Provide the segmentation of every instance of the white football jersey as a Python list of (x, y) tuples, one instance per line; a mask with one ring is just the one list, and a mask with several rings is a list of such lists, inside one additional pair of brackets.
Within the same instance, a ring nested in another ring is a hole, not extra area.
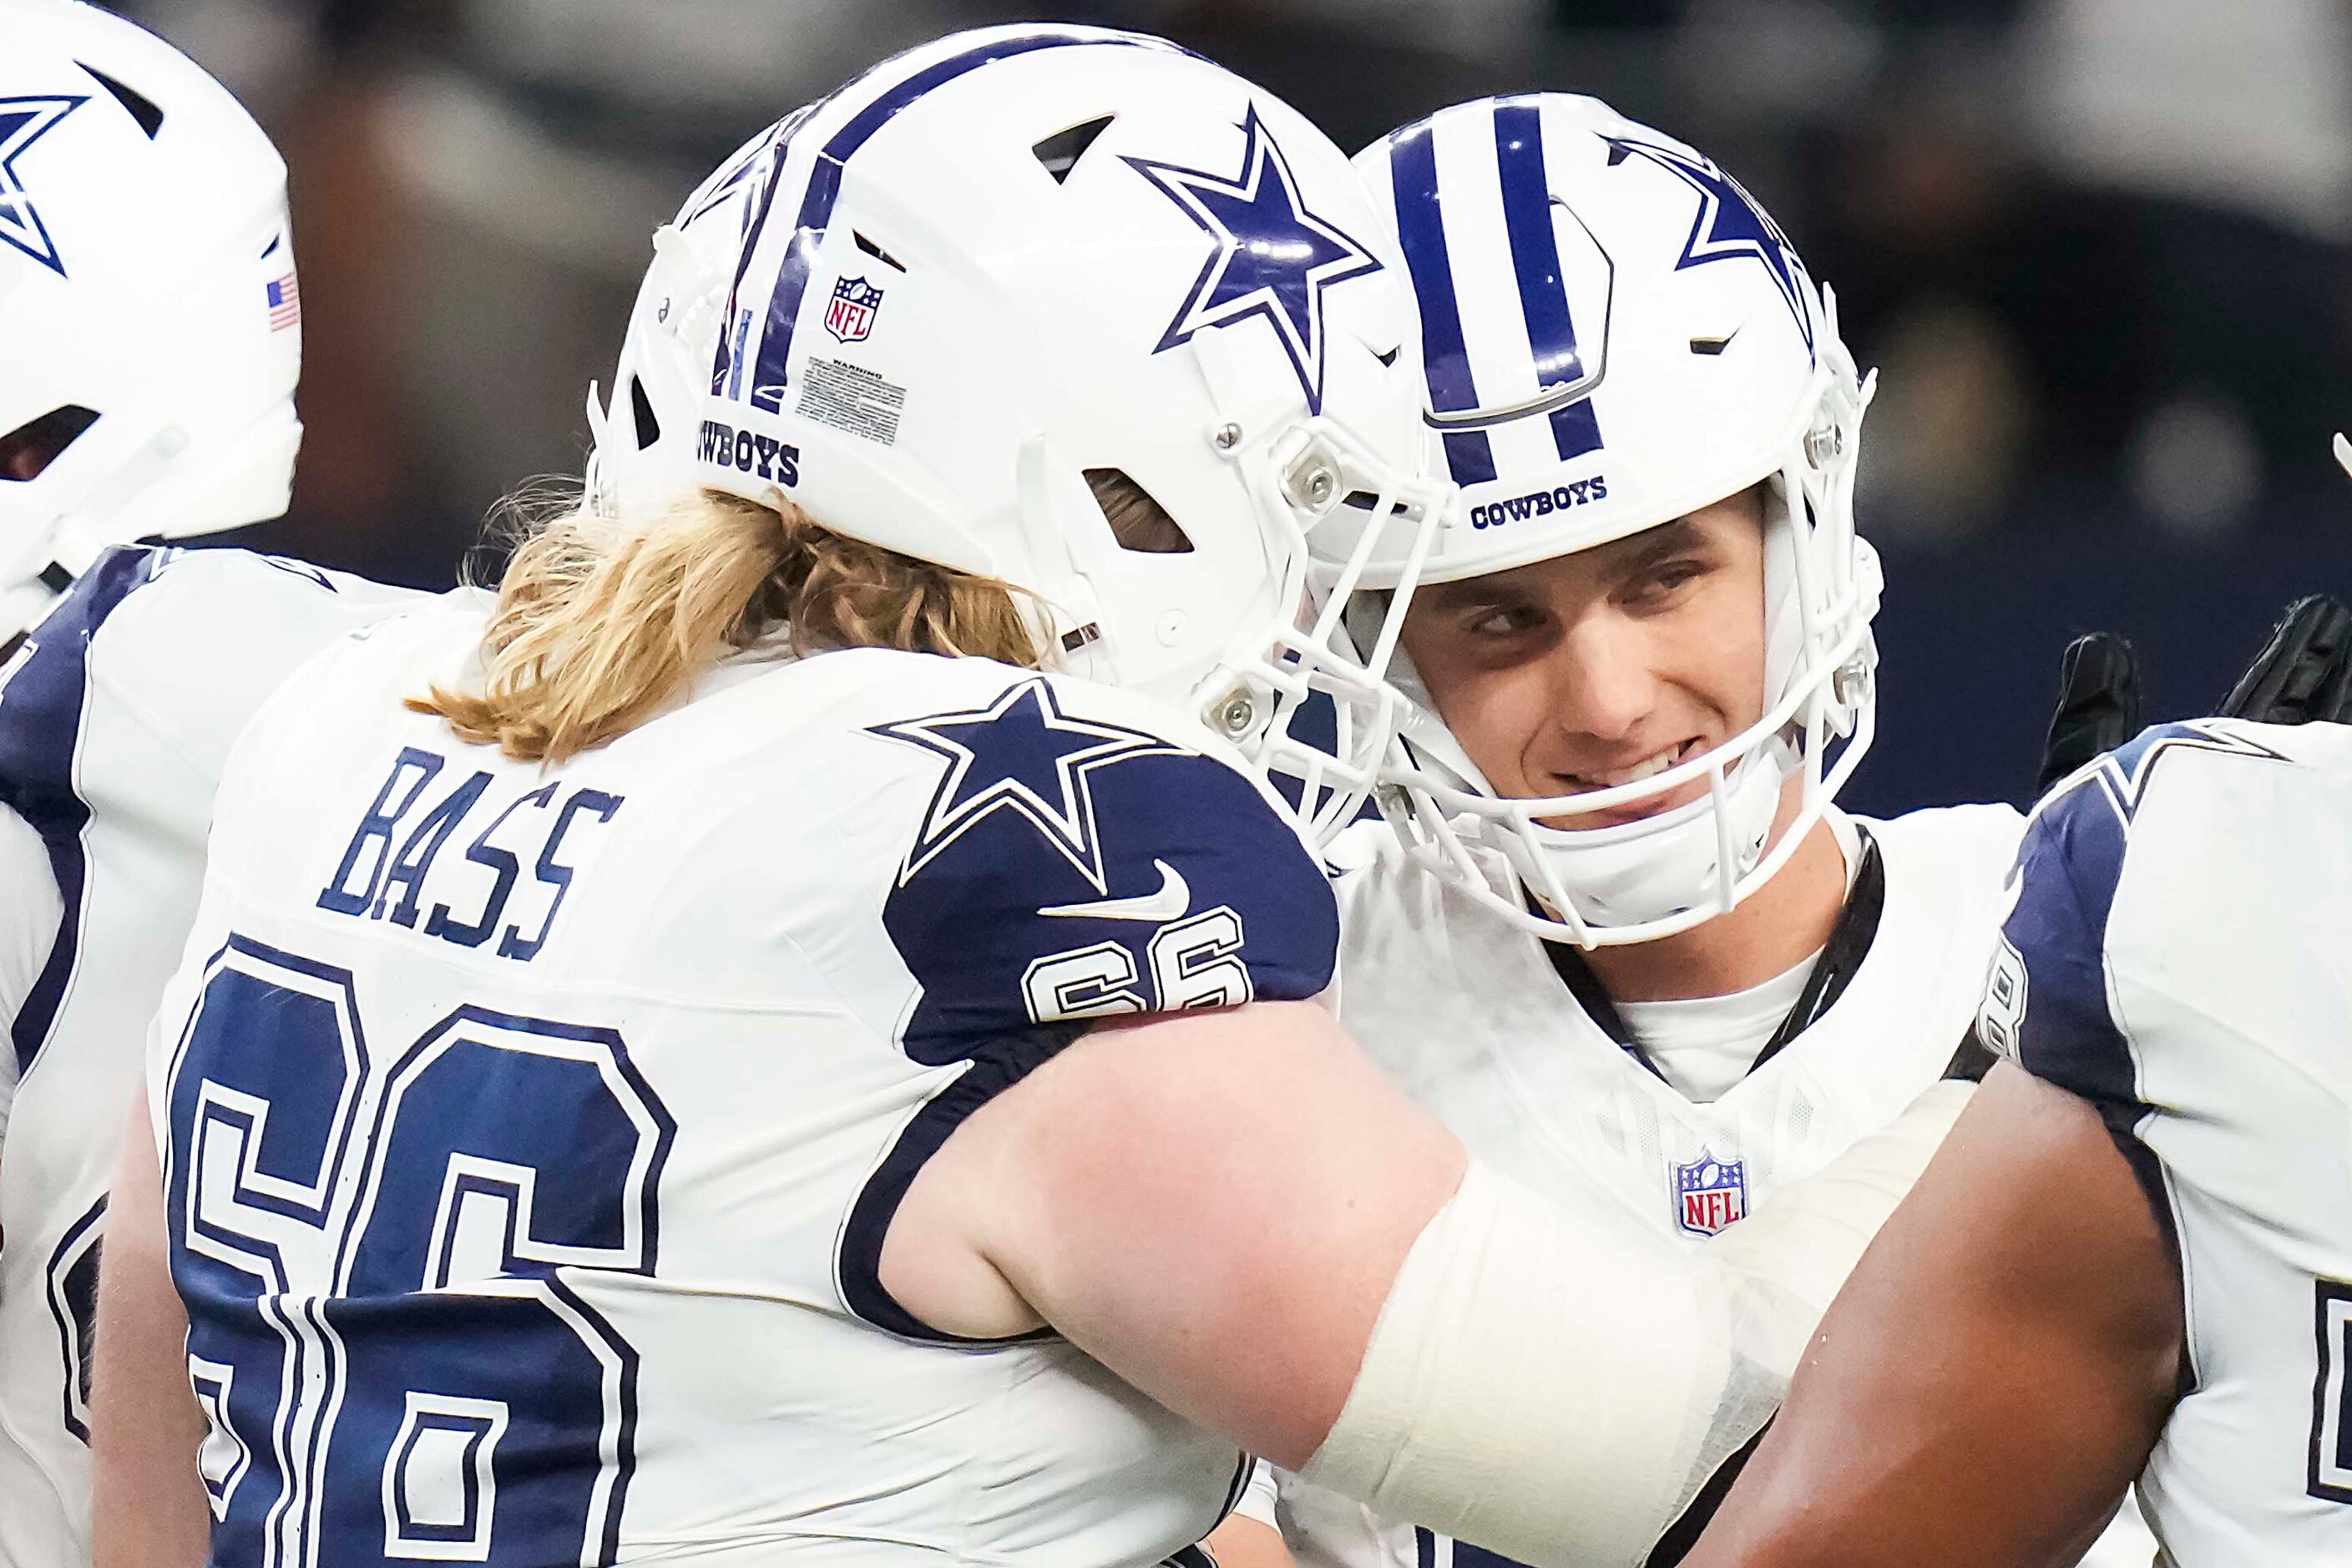
[(428, 596), (243, 551), (122, 548), (105, 554), (9, 659), (0, 689), (0, 1043), (7, 1047), (5, 1079), (21, 1078), (0, 1155), (0, 1568), (51, 1568), (88, 1561), (87, 1362), (102, 1210), (152, 1016), (194, 910), (217, 772), (236, 735), (288, 670), (336, 637)]
[(433, 1559), (538, 1564), (691, 1555), (698, 1562), (1145, 1563), (1187, 1546), (1221, 1520), (1246, 1471), (1234, 1447), (1174, 1417), (1049, 1332), (985, 1342), (935, 1332), (886, 1293), (878, 1265), (890, 1215), (926, 1159), (970, 1113), (1104, 1016), (1323, 994), (1336, 963), (1337, 909), (1321, 869), (1255, 781), (1210, 736), (1144, 697), (995, 664), (873, 649), (740, 655), (631, 733), (553, 767), (511, 761), (402, 704), (434, 683), (475, 681), (480, 616), (431, 611), (393, 621), (324, 655), (281, 689), (237, 746), (224, 781), (201, 912), (159, 1020), (151, 1068), (192, 1377), (213, 1423), (204, 1457), (221, 1567)]
[[(1946, 1070), (1974, 1018), (2000, 915), (2002, 874), (2013, 852), (2021, 818), (2006, 805), (1969, 805), (1916, 812), (1889, 821), (1850, 819), (1876, 848), (1882, 882), (1874, 932), (1824, 1010), (1711, 1104), (1691, 1102), (1620, 1042), (1570, 994), (1546, 944), (1406, 861), (1383, 824), (1359, 826), (1335, 847), (1344, 934), (1340, 1012), (1347, 1028), (1412, 1098), (1453, 1130), (1475, 1153), (1559, 1203), (1697, 1246), (1895, 1117)], [(1423, 1568), (1504, 1563), (1491, 1552), (1381, 1521), (1355, 1501), (1283, 1474), (1276, 1515), (1305, 1568)], [(1853, 894), (1857, 906), (1874, 896), (1866, 869)]]
[(2023, 838), (2001, 952), (1990, 977), (1979, 1034), (2035, 1073), (2097, 1104), (2179, 1246), (2189, 1381), (2138, 1484), (2149, 1522), (2178, 1568), (2315, 1568), (2352, 1562), (2352, 954), (2344, 928), (2352, 876), (2352, 728), (2202, 721), (2156, 728), (2074, 778), (2039, 805)]

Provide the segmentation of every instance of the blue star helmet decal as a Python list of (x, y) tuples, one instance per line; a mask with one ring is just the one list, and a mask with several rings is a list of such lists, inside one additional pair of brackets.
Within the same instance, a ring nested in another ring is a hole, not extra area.
[(16, 166), (17, 159), (50, 130), (88, 100), (86, 96), (32, 96), (0, 99), (0, 239), (64, 277), (67, 271)]
[(1815, 327), (1811, 303), (1811, 287), (1802, 264), (1781, 229), (1736, 179), (1706, 158), (1628, 139), (1604, 136), (1612, 167), (1629, 155), (1640, 156), (1675, 175), (1700, 195), (1700, 205), (1675, 270), (1734, 258), (1750, 258), (1764, 266), (1790, 310), (1811, 356), (1815, 356)]
[(1108, 891), (1088, 774), (1100, 768), (1145, 755), (1188, 755), (1186, 749), (1150, 732), (1064, 714), (1046, 679), (1037, 677), (1016, 683), (982, 710), (939, 714), (872, 727), (869, 732), (917, 745), (950, 761), (898, 879), (901, 887), (964, 833), (1000, 809), (1024, 816), (1100, 893)]
[(1380, 264), (1364, 246), (1306, 208), (1288, 163), (1252, 105), (1240, 126), (1245, 140), (1239, 172), (1232, 177), (1129, 155), (1122, 160), (1151, 182), (1217, 242), (1186, 299), (1153, 349), (1155, 354), (1187, 341), (1202, 327), (1222, 327), (1256, 314), (1269, 321), (1289, 358), (1312, 413), (1320, 414), (1325, 349), (1324, 291), (1335, 284), (1379, 268)]

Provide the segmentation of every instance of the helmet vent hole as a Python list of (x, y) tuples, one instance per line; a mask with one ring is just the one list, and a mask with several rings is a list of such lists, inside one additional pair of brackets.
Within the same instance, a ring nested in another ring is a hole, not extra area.
[(1393, 347), (1384, 353), (1376, 353), (1376, 357), (1383, 367), (1392, 367), (1399, 357), (1400, 349)]
[(80, 405), (64, 405), (36, 417), (0, 437), (0, 481), (27, 481), (37, 478), (99, 418), (97, 412)]
[(1710, 357), (1718, 356), (1724, 353), (1731, 340), (1729, 335), (1722, 337), (1696, 337), (1689, 340), (1689, 350), (1693, 354)]
[(1124, 471), (1113, 468), (1091, 468), (1085, 471), (1087, 482), (1117, 542), (1124, 551), (1149, 553), (1190, 553), (1195, 546), (1173, 516)]
[(658, 441), (660, 435), (659, 424), (639, 378), (632, 374), (629, 384), (630, 399), (635, 427), (639, 451), (650, 448)]
[(858, 249), (902, 273), (908, 270), (904, 264), (863, 233), (853, 230), (852, 235), (854, 242)]
[(1066, 184), (1071, 171), (1100, 135), (1113, 121), (1116, 116), (1105, 116), (1086, 121), (1045, 138), (1033, 145), (1033, 152), (1040, 163), (1057, 184)]
[(100, 83), (131, 115), (151, 141), (156, 137), (164, 118), (163, 110), (152, 100), (117, 79), (82, 62), (78, 62), (83, 70)]

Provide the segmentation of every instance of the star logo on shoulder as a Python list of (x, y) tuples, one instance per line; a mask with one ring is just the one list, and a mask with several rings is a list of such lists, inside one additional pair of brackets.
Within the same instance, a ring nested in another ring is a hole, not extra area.
[(1123, 158), (1215, 240), (1214, 248), (1153, 352), (1159, 353), (1185, 342), (1202, 328), (1225, 326), (1251, 316), (1263, 316), (1276, 331), (1306, 395), (1310, 413), (1320, 413), (1325, 342), (1323, 293), (1333, 285), (1380, 268), (1368, 248), (1305, 206), (1291, 166), (1252, 106), (1241, 125), (1245, 140), (1239, 172), (1230, 176), (1133, 156)]
[(16, 167), (18, 158), (87, 100), (87, 96), (60, 95), (0, 98), (0, 239), (63, 277), (67, 271)]
[(922, 748), (949, 762), (898, 879), (901, 887), (975, 825), (1000, 811), (1013, 811), (1027, 820), (1099, 892), (1108, 892), (1089, 776), (1099, 769), (1145, 755), (1192, 755), (1188, 749), (1152, 732), (1068, 715), (1062, 710), (1047, 679), (1037, 676), (1014, 684), (985, 707), (871, 726), (868, 732)]
[(1622, 138), (1603, 136), (1612, 168), (1629, 156), (1639, 156), (1675, 175), (1696, 192), (1701, 201), (1675, 270), (1736, 258), (1753, 258), (1766, 268), (1794, 318), (1811, 356), (1815, 353), (1815, 330), (1809, 279), (1802, 264), (1780, 226), (1735, 178), (1709, 160), (1685, 152)]

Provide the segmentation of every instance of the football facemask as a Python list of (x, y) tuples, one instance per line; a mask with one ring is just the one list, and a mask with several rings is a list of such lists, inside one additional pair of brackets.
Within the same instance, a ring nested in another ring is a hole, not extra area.
[[(1865, 752), (1874, 734), (1877, 559), (1853, 531), (1852, 496), (1862, 416), (1871, 392), (1839, 338), (1832, 299), (1816, 288), (1780, 230), (1738, 184), (1698, 153), (1586, 99), (1541, 95), (1465, 103), (1396, 132), (1356, 160), (1411, 268), (1419, 310), (1418, 356), (1434, 458), (1462, 488), (1433, 540), (1389, 521), (1383, 533), (1342, 518), (1316, 532), (1318, 594), (1352, 587), (1356, 643), (1397, 704), (1385, 721), (1396, 731), (1379, 800), (1418, 862), (1538, 936), (1590, 947), (1656, 940), (1731, 910), (1785, 865)], [(1765, 685), (1760, 719), (1739, 733), (1651, 777), (1613, 788), (1541, 799), (1507, 797), (1490, 786), (1395, 646), (1416, 586), (1494, 574), (1629, 537), (1761, 484), (1768, 497), (1764, 562)], [(1696, 785), (1696, 798), (1603, 826), (1575, 826), (1577, 817), (1637, 810)]]

